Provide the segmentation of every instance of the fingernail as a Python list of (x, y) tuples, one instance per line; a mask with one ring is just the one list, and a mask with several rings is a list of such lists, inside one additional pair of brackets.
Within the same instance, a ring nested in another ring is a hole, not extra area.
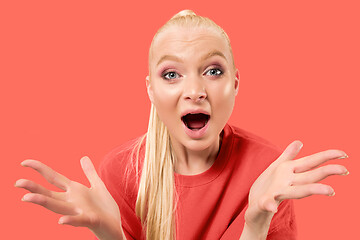
[(24, 195), (22, 199), (20, 200), (23, 201), (29, 201), (28, 197), (29, 199), (28, 195)]
[(349, 171), (347, 171), (343, 174), (341, 175), (349, 175)]
[(334, 196), (335, 194), (335, 190), (333, 193), (328, 195), (329, 196)]
[(64, 225), (63, 224), (63, 222), (61, 218), (60, 218), (58, 222), (58, 224)]
[(80, 163), (81, 162), (85, 161), (89, 159), (89, 157), (85, 156), (84, 156), (80, 159)]
[(344, 159), (349, 157), (346, 153), (345, 155), (339, 158), (340, 159)]
[(16, 181), (14, 185), (16, 187), (20, 187), (18, 185), (20, 180), (21, 181), (23, 180), (21, 179), (20, 179)]

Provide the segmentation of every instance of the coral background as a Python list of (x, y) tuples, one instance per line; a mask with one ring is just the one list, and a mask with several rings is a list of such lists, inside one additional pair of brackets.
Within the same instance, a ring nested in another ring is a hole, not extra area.
[(331, 148), (337, 148), (346, 151), (351, 158), (335, 161), (345, 165), (350, 172), (350, 176), (333, 176), (323, 181), (331, 185), (336, 191), (335, 197), (315, 196), (295, 201), (299, 235), (299, 239), (356, 239), (358, 235), (359, 197), (359, 147), (360, 59), (359, 36), (360, 22), (358, 1), (215, 1), (126, 1), (76, 1), (21, 0), (0, 2), (0, 139), (1, 215), (0, 222), (2, 239), (92, 239), (92, 234), (88, 229), (57, 225), (60, 216), (38, 206), (19, 201), (26, 191), (13, 187), (18, 178), (29, 178), (51, 188), (38, 174), (19, 165), (22, 160), (29, 158), (40, 160), (72, 179), (88, 184), (81, 170), (79, 159), (85, 155), (89, 156), (97, 167), (105, 154), (118, 145), (146, 131), (150, 105), (145, 88), (145, 78), (148, 72), (147, 64), (148, 50), (151, 40), (157, 29), (181, 9), (191, 9), (200, 15), (208, 17), (224, 28), (231, 40), (236, 64), (240, 71), (240, 89), (230, 123), (253, 132), (284, 148), (293, 140), (298, 139), (305, 143), (300, 157)]

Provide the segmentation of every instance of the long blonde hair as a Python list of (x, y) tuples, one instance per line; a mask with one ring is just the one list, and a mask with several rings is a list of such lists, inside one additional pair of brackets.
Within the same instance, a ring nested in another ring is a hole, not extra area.
[[(154, 105), (152, 105), (150, 115), (148, 129), (146, 136), (146, 146), (144, 159), (142, 168), (136, 205), (136, 215), (140, 218), (146, 233), (146, 238), (150, 240), (172, 240), (176, 238), (176, 197), (174, 174), (174, 159), (169, 132), (167, 128), (159, 118)], [(183, 10), (176, 14), (158, 30), (153, 39), (149, 51), (149, 73), (150, 71), (150, 61), (152, 53), (152, 46), (157, 36), (168, 28), (174, 25), (178, 26), (194, 28), (205, 28), (221, 34), (225, 37), (228, 42), (232, 59), (233, 57), (229, 38), (222, 28), (221, 28), (208, 18), (196, 15), (192, 10)], [(137, 146), (138, 152), (142, 143), (145, 138), (141, 138)], [(138, 167), (140, 160), (138, 153), (136, 161)], [(233, 65), (235, 69), (234, 60)]]

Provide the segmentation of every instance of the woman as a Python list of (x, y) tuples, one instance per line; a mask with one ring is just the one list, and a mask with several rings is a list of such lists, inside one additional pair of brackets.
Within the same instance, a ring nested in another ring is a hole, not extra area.
[(100, 239), (188, 239), (296, 239), (296, 230), (292, 199), (305, 197), (316, 194), (333, 196), (334, 192), (331, 187), (317, 182), (331, 175), (347, 175), (348, 171), (341, 165), (329, 165), (315, 168), (328, 160), (348, 157), (342, 150), (328, 150), (293, 161), (303, 144), (298, 141), (292, 142), (282, 154), (268, 142), (250, 133), (227, 124), (232, 111), (239, 86), (239, 73), (235, 66), (229, 39), (224, 31), (209, 19), (195, 15), (192, 11), (184, 10), (174, 16), (154, 36), (149, 52), (149, 75), (146, 79), (147, 90), (152, 106), (147, 134), (116, 149), (107, 155), (100, 168), (101, 180), (88, 157), (81, 158), (82, 167), (91, 184), (90, 189), (59, 174), (40, 162), (26, 159), (21, 165), (37, 170), (51, 183), (65, 191), (60, 193), (51, 191), (29, 180), (18, 180), (16, 186), (31, 191), (22, 200), (38, 204), (64, 216), (60, 218), (59, 223), (87, 227)]

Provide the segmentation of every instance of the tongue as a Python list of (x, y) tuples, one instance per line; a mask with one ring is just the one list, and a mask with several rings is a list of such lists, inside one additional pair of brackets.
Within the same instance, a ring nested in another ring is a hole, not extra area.
[(193, 129), (199, 129), (205, 126), (205, 120), (198, 119), (195, 119), (187, 121), (187, 124), (188, 128)]

